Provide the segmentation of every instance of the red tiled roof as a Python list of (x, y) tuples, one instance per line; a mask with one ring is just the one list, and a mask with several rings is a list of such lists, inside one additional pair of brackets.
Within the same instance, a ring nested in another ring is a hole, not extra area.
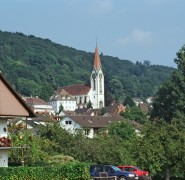
[(90, 92), (90, 87), (86, 85), (80, 84), (75, 84), (77, 85), (73, 85), (61, 87), (60, 86), (57, 90), (57, 91), (59, 94), (62, 89), (63, 89), (69, 93), (69, 94), (74, 95), (81, 95), (88, 94), (89, 90)]

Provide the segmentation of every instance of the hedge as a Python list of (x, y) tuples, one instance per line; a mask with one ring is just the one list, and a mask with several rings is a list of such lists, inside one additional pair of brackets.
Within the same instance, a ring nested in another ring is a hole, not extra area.
[(3, 180), (76, 180), (74, 179), (83, 180), (89, 180), (90, 178), (89, 169), (89, 165), (85, 163), (73, 162), (71, 163), (70, 163), (62, 165), (46, 166), (34, 167), (23, 166), (17, 167), (0, 168), (0, 179)]

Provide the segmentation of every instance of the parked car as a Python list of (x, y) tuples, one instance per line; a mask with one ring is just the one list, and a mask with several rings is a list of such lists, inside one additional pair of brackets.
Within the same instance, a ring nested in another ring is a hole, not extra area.
[(139, 177), (142, 176), (149, 176), (149, 172), (144, 170), (139, 169), (138, 167), (132, 166), (122, 165), (124, 166), (116, 166), (123, 171), (126, 171), (131, 172), (138, 175)]
[(104, 165), (100, 164), (102, 165), (91, 165), (90, 168), (90, 175), (92, 178), (93, 180), (93, 177), (96, 177), (97, 180), (97, 177), (103, 177), (104, 174), (104, 177), (116, 176), (117, 178), (117, 180), (133, 180), (138, 179), (138, 176), (136, 174), (129, 172), (125, 171), (121, 171), (118, 167), (110, 165)]

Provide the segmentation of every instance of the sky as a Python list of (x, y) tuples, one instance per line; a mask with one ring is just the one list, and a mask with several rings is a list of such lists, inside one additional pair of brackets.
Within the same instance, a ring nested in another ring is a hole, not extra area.
[(174, 61), (176, 54), (182, 47), (185, 42), (185, 31), (184, 14), (185, 0), (0, 0), (0, 31), (17, 32), (21, 32), (26, 35), (32, 35), (46, 39), (49, 39), (54, 42), (63, 45), (88, 52), (95, 52), (96, 42), (100, 53), (125, 60), (129, 60), (134, 63), (137, 61), (142, 62), (145, 60), (149, 60), (152, 65), (162, 65), (176, 68)]

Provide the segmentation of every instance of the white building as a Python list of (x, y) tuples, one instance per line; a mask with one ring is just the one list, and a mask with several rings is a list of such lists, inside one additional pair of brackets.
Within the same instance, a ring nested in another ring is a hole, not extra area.
[(74, 98), (67, 92), (63, 89), (59, 89), (61, 88), (58, 89), (56, 94), (50, 97), (50, 102), (49, 102), (52, 106), (55, 112), (55, 113), (59, 113), (60, 112), (60, 108), (62, 105), (63, 110), (66, 111), (74, 111), (77, 107), (77, 102), (75, 98)]
[[(83, 108), (87, 107), (87, 103), (91, 102), (93, 109), (99, 109), (105, 106), (105, 102), (104, 83), (104, 75), (102, 69), (100, 57), (98, 52), (98, 48), (96, 46), (95, 51), (93, 66), (93, 69), (90, 78), (90, 87), (86, 85), (80, 84), (71, 85), (69, 86), (59, 87), (54, 95), (50, 97), (50, 102), (49, 102), (53, 107), (54, 108), (56, 113), (58, 113), (61, 103), (65, 111), (66, 110), (73, 110), (77, 108)], [(61, 94), (65, 92), (65, 93), (68, 93), (68, 98), (70, 99), (64, 99), (62, 100)], [(76, 107), (74, 104), (76, 100)]]
[(47, 102), (43, 100), (37, 96), (35, 97), (23, 97), (23, 98), (26, 102), (28, 106), (32, 109), (34, 113), (47, 113), (51, 115), (52, 114), (54, 114), (54, 110), (52, 106), (53, 105), (51, 105)]

